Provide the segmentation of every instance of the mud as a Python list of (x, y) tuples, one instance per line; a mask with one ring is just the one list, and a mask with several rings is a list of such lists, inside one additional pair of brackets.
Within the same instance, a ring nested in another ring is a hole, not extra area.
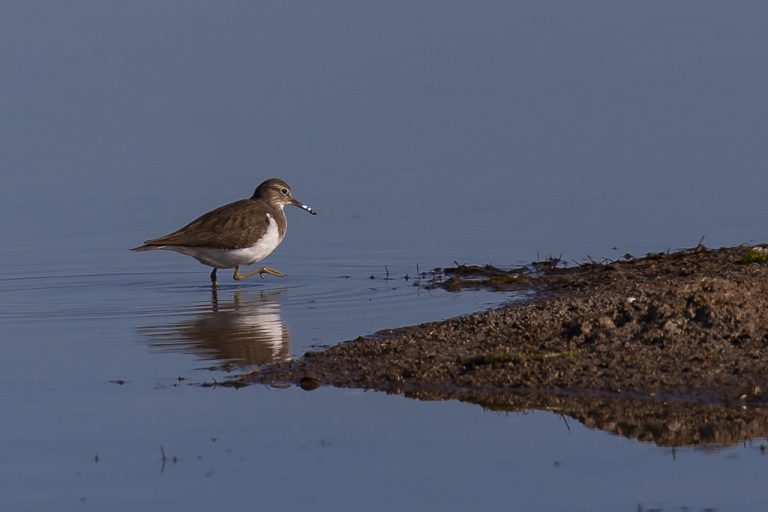
[[(488, 311), (442, 321), (389, 330), (347, 341), (321, 352), (309, 352), (295, 361), (260, 368), (232, 379), (227, 385), (296, 383), (306, 389), (326, 385), (377, 390), (428, 399), (460, 399), (496, 409), (550, 408), (604, 423), (594, 411), (606, 411), (606, 406), (594, 406), (594, 400), (610, 398), (615, 403), (631, 401), (634, 410), (672, 403), (683, 404), (689, 418), (693, 404), (727, 404), (719, 410), (730, 424), (735, 410), (729, 405), (764, 405), (768, 379), (768, 265), (748, 246), (712, 250), (699, 246), (693, 249), (606, 262), (567, 266), (561, 260), (550, 260), (519, 269), (503, 270), (488, 266), (444, 269), (438, 279), (430, 279), (426, 286), (455, 290), (480, 286), (503, 290), (531, 290), (533, 298)], [(744, 418), (743, 409), (737, 425), (753, 425), (720, 437), (736, 440), (755, 433), (754, 424), (766, 425), (763, 412), (751, 411), (762, 419)], [(669, 445), (684, 438), (682, 422), (676, 437), (669, 435)], [(703, 423), (717, 423), (711, 417)]]

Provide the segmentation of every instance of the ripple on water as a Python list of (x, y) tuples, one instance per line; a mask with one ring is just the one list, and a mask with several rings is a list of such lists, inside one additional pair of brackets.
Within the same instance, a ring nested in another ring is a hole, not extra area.
[(422, 289), (403, 279), (369, 279), (364, 271), (359, 278), (298, 275), (285, 280), (255, 280), (244, 283), (223, 283), (214, 293), (206, 282), (193, 284), (188, 272), (169, 273), (75, 274), (4, 279), (0, 291), (0, 319), (7, 322), (85, 322), (80, 328), (86, 337), (105, 321), (123, 319), (134, 326), (133, 330), (152, 350), (193, 354), (196, 358), (216, 363), (246, 366), (282, 361), (315, 345), (326, 345), (385, 328), (454, 316), (497, 305), (509, 297), (498, 293), (476, 292), (457, 294)]
[[(189, 315), (208, 310), (211, 306), (211, 288), (207, 285), (182, 283), (179, 277), (190, 272), (157, 274), (148, 273), (92, 274), (20, 277), (2, 279), (0, 293), (0, 318), (9, 320), (16, 319), (62, 320), (69, 319), (143, 317)], [(402, 279), (392, 280), (360, 278), (320, 278), (309, 276), (299, 276), (293, 281), (258, 281), (242, 284), (222, 284), (218, 289), (218, 297), (230, 295), (237, 291), (260, 291), (283, 290), (278, 303), (285, 307), (298, 306), (334, 309), (344, 316), (348, 315), (351, 309), (368, 309), (372, 302), (398, 305), (402, 309), (431, 300), (438, 305), (444, 302), (465, 303), (467, 312), (474, 307), (481, 308), (500, 303), (509, 296), (488, 293), (462, 294), (470, 300), (462, 300), (459, 295), (448, 295), (441, 291), (425, 291)]]

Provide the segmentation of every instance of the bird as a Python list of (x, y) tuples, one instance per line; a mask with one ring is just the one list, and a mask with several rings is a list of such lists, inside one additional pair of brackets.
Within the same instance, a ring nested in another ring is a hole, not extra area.
[(283, 209), (287, 205), (294, 205), (313, 215), (318, 214), (314, 209), (294, 198), (290, 187), (283, 179), (271, 178), (261, 182), (250, 198), (238, 200), (219, 207), (204, 214), (177, 230), (164, 236), (148, 240), (141, 245), (129, 250), (137, 252), (156, 250), (169, 250), (193, 257), (202, 264), (213, 267), (210, 277), (212, 287), (217, 287), (217, 270), (234, 268), (233, 279), (239, 282), (258, 273), (262, 279), (264, 274), (285, 277), (283, 273), (273, 268), (263, 267), (241, 274), (240, 267), (262, 261), (279, 246), (286, 234), (287, 220)]

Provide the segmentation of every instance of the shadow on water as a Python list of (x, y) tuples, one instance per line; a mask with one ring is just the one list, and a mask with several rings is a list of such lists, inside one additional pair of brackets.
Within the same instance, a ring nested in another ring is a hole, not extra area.
[(145, 337), (152, 348), (193, 354), (205, 360), (214, 360), (225, 365), (233, 365), (245, 367), (290, 360), (290, 336), (287, 327), (281, 320), (278, 298), (286, 290), (280, 289), (259, 292), (235, 291), (231, 300), (220, 300), (216, 291), (212, 291), (210, 303), (199, 304), (189, 318), (163, 324), (138, 327), (137, 331)]

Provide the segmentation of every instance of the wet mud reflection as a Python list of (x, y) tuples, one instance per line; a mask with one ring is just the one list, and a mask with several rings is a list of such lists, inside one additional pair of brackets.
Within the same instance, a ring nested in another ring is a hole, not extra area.
[(429, 400), (451, 398), (478, 404), (489, 410), (516, 412), (528, 412), (532, 410), (542, 410), (560, 414), (567, 420), (572, 418), (589, 428), (664, 447), (693, 447), (705, 449), (717, 449), (766, 438), (768, 434), (768, 407), (752, 404), (714, 404), (607, 396), (593, 397), (585, 396), (507, 395), (495, 393), (416, 393), (404, 393), (409, 397)]
[(140, 327), (138, 331), (147, 338), (150, 346), (157, 349), (192, 353), (203, 359), (244, 367), (290, 360), (290, 337), (288, 329), (281, 319), (279, 304), (276, 299), (285, 290), (274, 290), (261, 292), (248, 292), (236, 291), (228, 301), (222, 292), (212, 292), (210, 304), (200, 305), (191, 312), (191, 317), (165, 324)]

